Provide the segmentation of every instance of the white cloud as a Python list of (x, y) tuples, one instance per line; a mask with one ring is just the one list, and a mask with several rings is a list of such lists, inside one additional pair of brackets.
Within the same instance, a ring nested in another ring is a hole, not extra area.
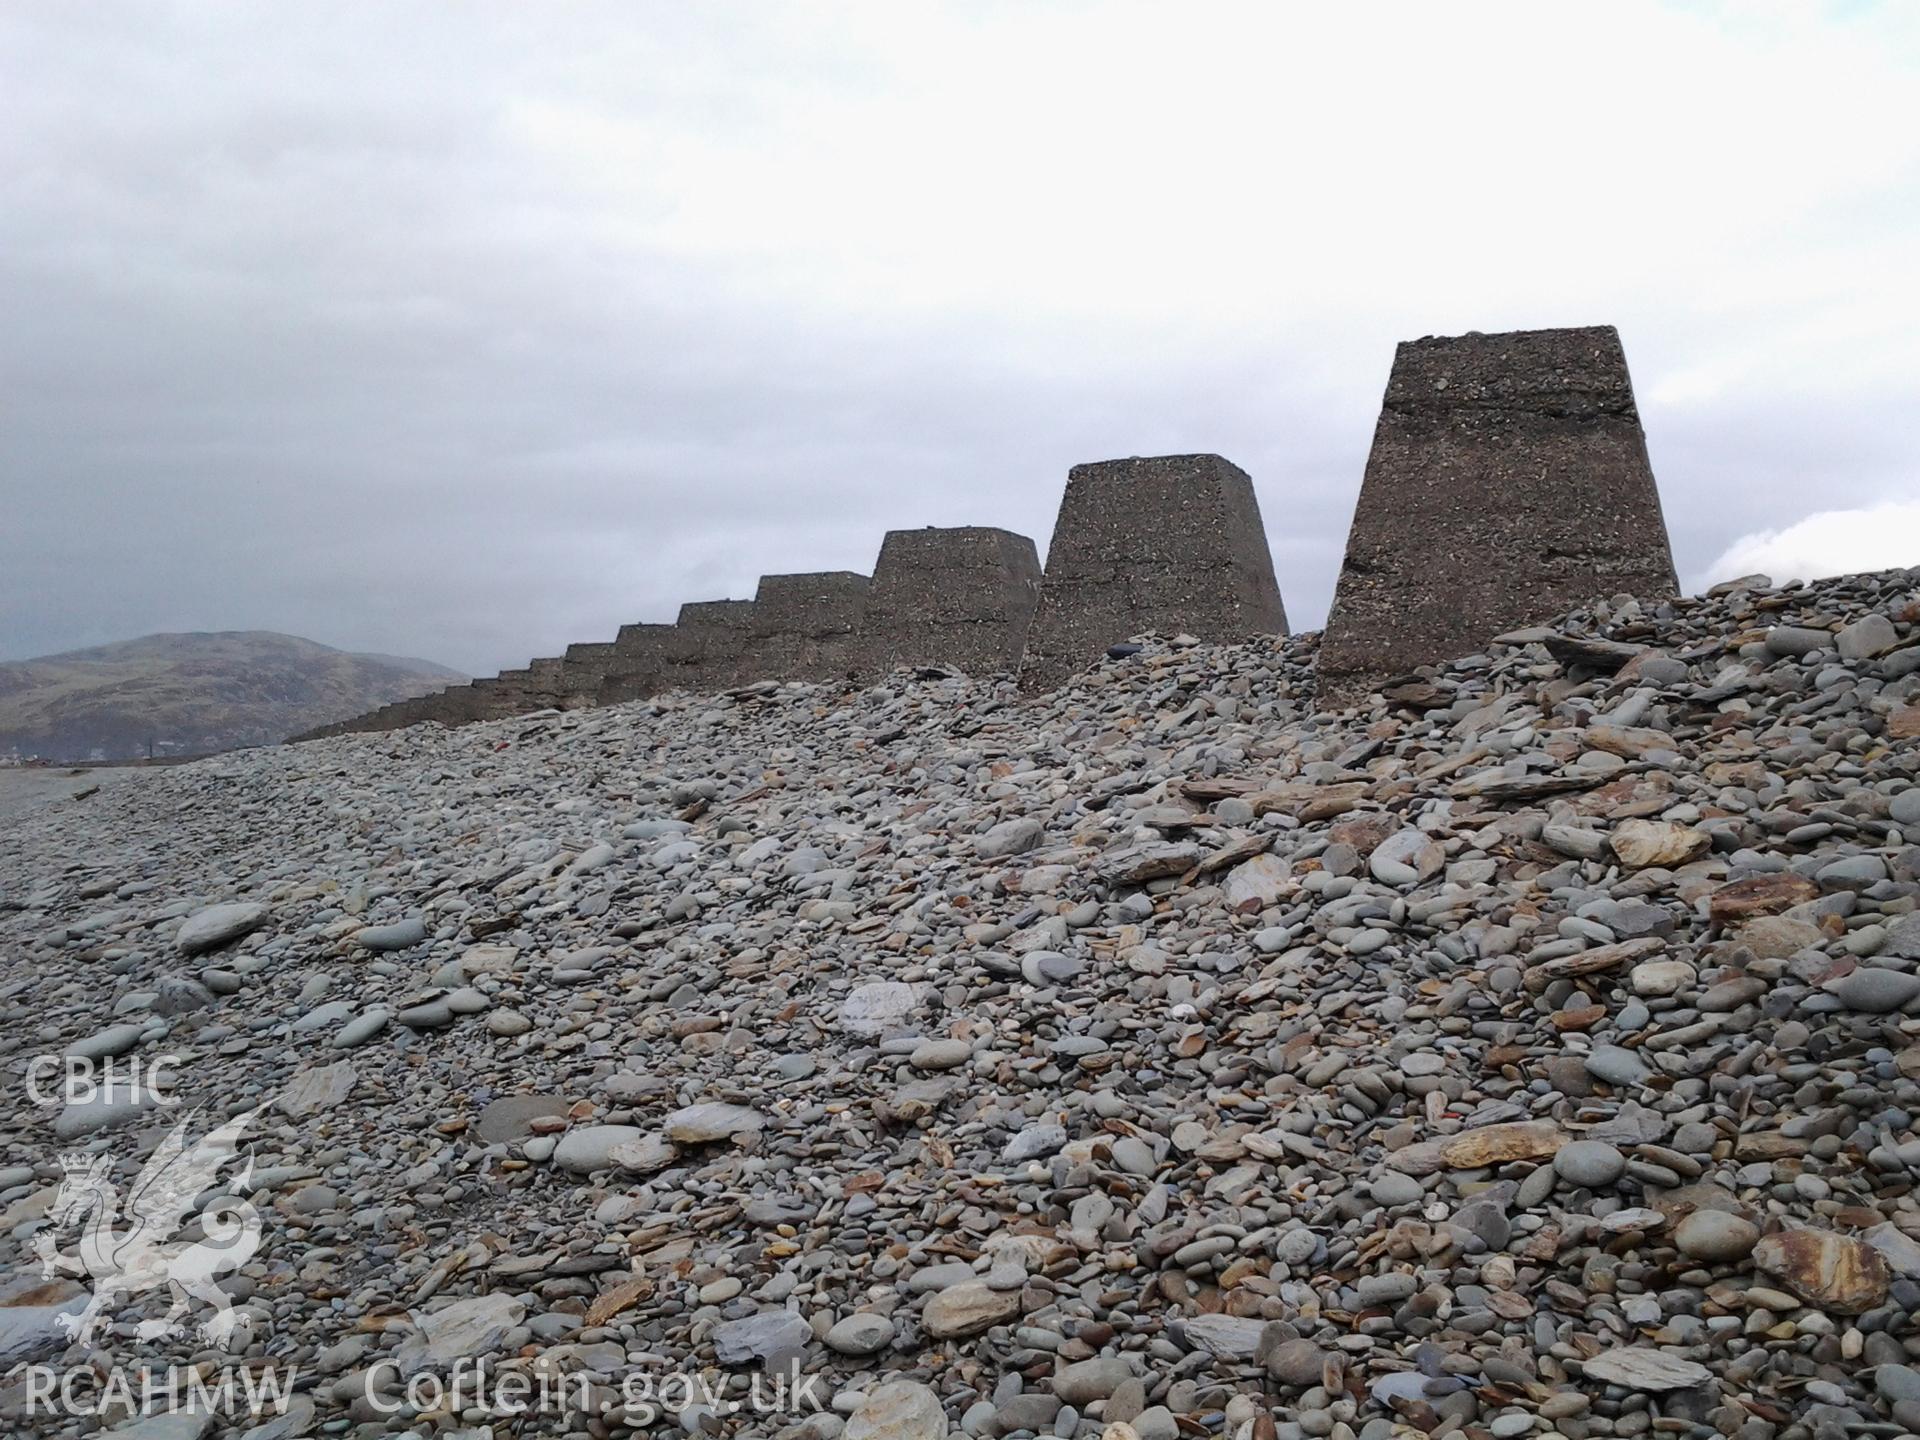
[(1707, 570), (1701, 587), (1750, 574), (1763, 573), (1778, 581), (1815, 578), (1920, 565), (1920, 502), (1889, 502), (1867, 508), (1820, 511), (1784, 528), (1755, 532), (1736, 539)]

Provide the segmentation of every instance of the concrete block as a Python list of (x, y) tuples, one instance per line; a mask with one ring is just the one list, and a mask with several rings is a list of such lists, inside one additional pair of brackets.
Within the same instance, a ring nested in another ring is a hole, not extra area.
[(610, 705), (648, 697), (658, 692), (664, 686), (664, 674), (676, 627), (670, 624), (636, 623), (621, 627), (614, 643), (613, 652), (596, 698), (597, 704)]
[(433, 716), (450, 726), (467, 724), (485, 718), (484, 691), (478, 689), (479, 681), (447, 687), (434, 697)]
[(875, 678), (898, 666), (945, 665), (976, 675), (1017, 672), (1040, 587), (1041, 571), (1035, 546), (1029, 538), (991, 527), (932, 527), (887, 532), (876, 563), (853, 660), (857, 674)]
[(1472, 653), (1502, 631), (1544, 621), (1594, 599), (1627, 592), (1647, 598), (1678, 591), (1665, 525), (1621, 342), (1612, 326), (1427, 338), (1401, 344), (1396, 352), (1317, 666), (1321, 696), (1338, 704), (1414, 669)]
[(515, 712), (513, 707), (517, 704), (517, 693), (509, 686), (504, 686), (499, 676), (475, 677), (468, 687), (472, 693), (469, 702), (473, 712), (472, 720), (481, 721), (496, 719)]
[(857, 639), (870, 585), (869, 577), (851, 572), (816, 572), (763, 576), (759, 582), (738, 673), (741, 684), (762, 680), (801, 680), (821, 682), (847, 679), (855, 667)]
[(1243, 471), (1218, 455), (1138, 457), (1073, 467), (1052, 537), (1037, 606), (1028, 633), (1020, 683), (1030, 691), (1050, 688), (1101, 657), (1107, 647), (1142, 632), (1187, 633), (1215, 643), (1287, 633), (1286, 617), (1252, 483)]
[(560, 676), (563, 708), (584, 708), (597, 703), (598, 694), (614, 658), (616, 642), (577, 642), (568, 646), (564, 656)]
[(662, 672), (663, 689), (683, 689), (696, 692), (713, 692), (742, 684), (742, 663), (752, 630), (753, 600), (722, 600), (685, 603), (680, 609)]

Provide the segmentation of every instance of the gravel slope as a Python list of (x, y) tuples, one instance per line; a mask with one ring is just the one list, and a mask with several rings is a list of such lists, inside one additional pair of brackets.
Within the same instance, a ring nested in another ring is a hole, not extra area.
[[(300, 1373), (290, 1433), (444, 1433), (487, 1417), (380, 1412), (399, 1375), (482, 1353), (505, 1370), (578, 1375), (604, 1410), (497, 1433), (612, 1433), (660, 1418), (619, 1392), (633, 1374), (702, 1373), (720, 1396), (678, 1416), (688, 1431), (908, 1440), (947, 1434), (1330, 1436), (1897, 1435), (1920, 1429), (1920, 571), (1777, 589), (1738, 583), (1704, 599), (1583, 611), (1335, 715), (1314, 710), (1311, 637), (1216, 649), (1160, 642), (1032, 702), (1002, 684), (907, 676), (860, 693), (792, 685), (441, 730), (433, 727), (220, 757), (19, 817), (0, 836), (0, 1063), (17, 1078), (37, 1054), (174, 1055), (196, 1129), (247, 1111), (261, 1247), (225, 1285), (248, 1322), (244, 1354)], [(117, 1311), (93, 1348), (71, 1347), (22, 1302), (64, 1149), (95, 1148), (123, 1186), (178, 1114), (30, 1105), (14, 1079), (0, 1171), (1, 1341), (54, 1365), (224, 1358), (196, 1335), (141, 1341), (133, 1325), (166, 1309), (151, 1290)], [(752, 1377), (793, 1364), (819, 1378), (822, 1413), (756, 1411)], [(100, 1422), (39, 1415), (33, 1433), (80, 1433)]]

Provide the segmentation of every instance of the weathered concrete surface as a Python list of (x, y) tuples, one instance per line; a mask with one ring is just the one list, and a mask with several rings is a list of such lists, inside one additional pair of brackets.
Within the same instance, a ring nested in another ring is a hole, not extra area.
[(1020, 683), (1029, 690), (1050, 688), (1101, 656), (1109, 646), (1142, 632), (1187, 633), (1216, 643), (1289, 632), (1253, 485), (1245, 473), (1219, 455), (1202, 454), (1122, 459), (1073, 467), (1051, 541), (1038, 603), (1028, 633)]
[(659, 692), (664, 686), (663, 678), (676, 627), (669, 624), (637, 623), (622, 626), (615, 639), (613, 652), (595, 702), (604, 706), (645, 698)]
[(1341, 701), (1416, 668), (1471, 653), (1504, 630), (1546, 620), (1590, 600), (1623, 592), (1644, 596), (1670, 595), (1678, 589), (1662, 513), (1619, 335), (1604, 327), (1426, 338), (1401, 344), (1396, 353), (1317, 667), (1322, 694)]
[(1039, 594), (1042, 571), (1032, 539), (993, 527), (931, 527), (887, 532), (876, 562), (854, 658), (857, 674), (878, 677), (897, 666), (944, 665), (976, 675), (1018, 671), (1028, 629)]
[(584, 708), (597, 703), (598, 694), (614, 658), (616, 642), (577, 642), (567, 646), (560, 674), (561, 700), (564, 708)]
[(564, 660), (559, 657), (545, 657), (531, 661), (525, 668), (502, 670), (496, 677), (474, 683), (484, 698), (481, 703), (486, 712), (484, 718), (500, 718), (560, 706), (564, 703)]
[(853, 572), (815, 572), (763, 576), (758, 583), (746, 642), (739, 659), (740, 683), (764, 680), (804, 680), (820, 682), (846, 679), (855, 669), (858, 633), (867, 602), (870, 578)]
[(697, 692), (726, 689), (742, 683), (742, 658), (752, 631), (754, 602), (747, 600), (722, 600), (682, 604), (662, 669), (662, 689), (684, 689)]
[(479, 679), (437, 692), (384, 705), (372, 711), (289, 737), (290, 744), (351, 733), (369, 733), (397, 729), (429, 721), (456, 725), (512, 713), (520, 706), (516, 695), (511, 709), (492, 699), (497, 682), (491, 679)]
[(485, 702), (485, 694), (478, 681), (449, 687), (430, 698), (429, 715), (449, 725), (460, 725), (487, 718), (488, 712)]
[(473, 718), (477, 720), (491, 720), (513, 712), (508, 708), (509, 694), (504, 692), (498, 676), (475, 677), (468, 688), (473, 692), (469, 702), (474, 713)]
[(543, 698), (543, 689), (533, 670), (531, 666), (501, 671), (492, 681), (489, 691), (492, 718), (501, 718), (543, 708), (550, 702)]

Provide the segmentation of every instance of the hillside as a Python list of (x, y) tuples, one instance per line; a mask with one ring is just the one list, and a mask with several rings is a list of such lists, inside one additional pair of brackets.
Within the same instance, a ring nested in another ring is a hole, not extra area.
[[(0, 1187), (0, 1275), (77, 1246), (77, 1224), (45, 1225), (68, 1147), (91, 1144), (120, 1187), (179, 1116), (196, 1136), (224, 1116), (244, 1128), (260, 1245), (229, 1280), (250, 1364), (299, 1368), (298, 1412), (279, 1433), (451, 1433), (445, 1410), (416, 1417), (400, 1382), (480, 1358), (600, 1413), (499, 1424), (496, 1433), (914, 1440), (1042, 1435), (1072, 1440), (1390, 1440), (1393, 1436), (1797, 1440), (1920, 1434), (1920, 570), (1581, 610), (1339, 709), (1317, 696), (1315, 636), (1215, 647), (1156, 641), (1037, 697), (1004, 683), (904, 670), (869, 688), (795, 683), (250, 751), (154, 772), (0, 827), (0, 1068), (24, 1074), (32, 1055), (179, 1057), (174, 1113), (89, 1096), (18, 1111)], [(167, 1294), (115, 1299), (97, 1352), (160, 1369), (206, 1359), (200, 1335), (139, 1341)], [(54, 1328), (82, 1287), (62, 1279), (13, 1312), (19, 1352), (80, 1367), (95, 1353)], [(716, 1388), (675, 1426), (645, 1403), (663, 1366)], [(768, 1399), (795, 1362), (822, 1414)], [(0, 1412), (29, 1432), (17, 1383)]]
[(108, 645), (0, 665), (0, 759), (36, 757), (61, 762), (201, 754), (282, 740), (291, 733), (436, 689), (463, 678), (455, 671), (423, 660), (345, 652), (306, 639), (265, 631), (152, 635)]

